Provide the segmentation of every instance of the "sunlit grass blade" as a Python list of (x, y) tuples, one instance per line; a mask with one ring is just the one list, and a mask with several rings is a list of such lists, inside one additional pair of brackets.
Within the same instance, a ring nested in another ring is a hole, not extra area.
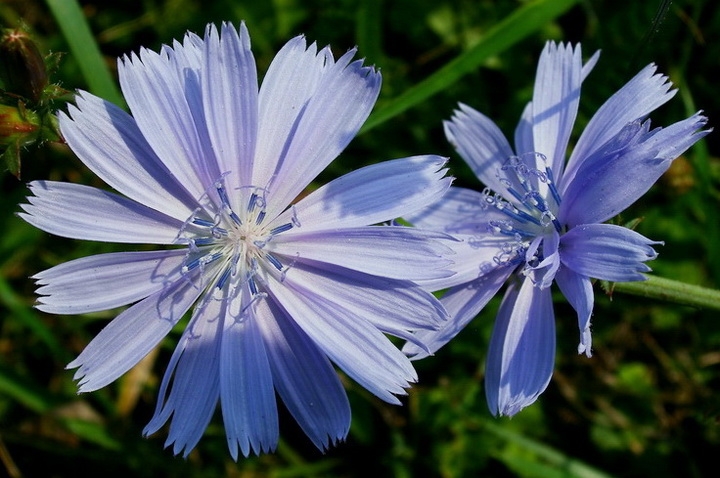
[(366, 58), (367, 63), (371, 64), (373, 63), (378, 64), (382, 58), (382, 39), (383, 31), (382, 27), (383, 15), (382, 4), (381, 0), (362, 0), (359, 5), (356, 16), (356, 40), (361, 56)]
[(69, 46), (71, 53), (75, 58), (91, 92), (117, 105), (125, 105), (115, 81), (106, 65), (77, 0), (45, 0), (60, 28)]
[(496, 26), (477, 44), (463, 53), (427, 78), (385, 105), (370, 116), (361, 131), (366, 132), (421, 102), (458, 81), (461, 77), (477, 68), (490, 57), (500, 53), (568, 10), (578, 0), (537, 0), (521, 7)]

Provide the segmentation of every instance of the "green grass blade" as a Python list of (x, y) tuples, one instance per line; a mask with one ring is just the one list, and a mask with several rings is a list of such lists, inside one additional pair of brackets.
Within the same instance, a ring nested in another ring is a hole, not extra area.
[(86, 19), (76, 0), (45, 0), (60, 28), (69, 46), (71, 53), (75, 58), (88, 85), (90, 92), (120, 106), (124, 106), (124, 102), (115, 81), (103, 59), (96, 41), (91, 32)]
[(62, 423), (66, 429), (85, 441), (96, 444), (104, 448), (116, 451), (122, 447), (113, 437), (105, 424), (75, 417), (70, 417), (55, 413), (57, 408), (68, 402), (63, 398), (55, 395), (26, 378), (21, 377), (6, 369), (0, 363), (0, 394), (6, 396), (39, 415), (48, 415)]
[(365, 58), (367, 64), (378, 64), (383, 57), (382, 48), (382, 38), (383, 32), (382, 25), (383, 17), (382, 0), (361, 0), (356, 15), (356, 42), (358, 46), (360, 56)]
[[(520, 454), (506, 454), (500, 458), (516, 464), (525, 471), (524, 476), (549, 476), (549, 470), (554, 470), (553, 475), (571, 478), (611, 478), (611, 476), (581, 461), (568, 456), (560, 451), (521, 434), (485, 419), (482, 424), (484, 430), (515, 445), (524, 452)], [(534, 460), (528, 460), (527, 452), (536, 458)]]
[(45, 413), (57, 403), (51, 395), (45, 390), (39, 386), (15, 374), (0, 364), (0, 393), (5, 396), (9, 397), (29, 409), (39, 414)]
[(112, 431), (104, 424), (85, 420), (65, 418), (61, 420), (65, 427), (77, 436), (86, 441), (97, 445), (105, 449), (117, 451), (121, 449), (122, 445), (111, 435)]
[(448, 87), (466, 74), (476, 69), (490, 57), (505, 50), (566, 11), (578, 1), (576, 0), (538, 0), (522, 6), (488, 32), (485, 38), (473, 47), (466, 51), (424, 80), (390, 102), (370, 116), (361, 131), (365, 132), (379, 125)]
[(2, 305), (12, 312), (16, 320), (38, 337), (40, 341), (48, 347), (54, 356), (62, 360), (70, 360), (68, 354), (60, 344), (52, 331), (30, 307), (15, 293), (10, 285), (4, 277), (0, 276), (0, 305)]

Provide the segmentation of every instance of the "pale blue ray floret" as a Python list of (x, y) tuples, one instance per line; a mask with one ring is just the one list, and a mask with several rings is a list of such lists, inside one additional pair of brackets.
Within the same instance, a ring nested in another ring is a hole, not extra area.
[(555, 320), (550, 287), (554, 281), (577, 313), (580, 332), (578, 352), (591, 356), (590, 321), (594, 303), (591, 278), (618, 282), (643, 280), (650, 269), (644, 262), (657, 257), (653, 245), (659, 244), (627, 228), (603, 223), (627, 208), (651, 187), (677, 157), (710, 131), (702, 129), (708, 120), (700, 113), (664, 128), (651, 129), (647, 115), (676, 94), (666, 76), (657, 74), (655, 65), (648, 65), (601, 106), (584, 129), (566, 163), (566, 153), (577, 113), (581, 84), (600, 57), (596, 52), (583, 66), (580, 46), (560, 45), (549, 42), (540, 56), (532, 101), (526, 107), (515, 131), (515, 151), (497, 126), (487, 117), (463, 103), (444, 127), (449, 141), (486, 187), (482, 192), (453, 187), (439, 202), (405, 218), (418, 227), (450, 233), (457, 238), (454, 277), (422, 282), (430, 290), (448, 289), (441, 299), (452, 318), (436, 331), (419, 331), (416, 336), (428, 349), (408, 341), (403, 350), (415, 359), (432, 354), (449, 341), (477, 315), (504, 284), (508, 285), (493, 328), (486, 366), (485, 386), (489, 409), (495, 415), (512, 415), (534, 402), (550, 382), (554, 365), (555, 343)]
[(132, 115), (84, 91), (58, 120), (67, 143), (87, 167), (120, 194), (88, 186), (52, 181), (34, 181), (20, 217), (45, 231), (74, 239), (169, 245), (165, 250), (100, 254), (64, 263), (36, 275), (40, 310), (61, 314), (88, 313), (132, 304), (109, 323), (68, 366), (75, 369), (81, 392), (93, 391), (116, 380), (155, 348), (191, 308), (192, 313), (161, 381), (157, 408), (144, 433), (153, 433), (170, 421), (166, 444), (185, 456), (196, 446), (219, 404), (232, 457), (275, 450), (278, 434), (277, 395), (307, 435), (321, 451), (347, 435), (350, 423), (349, 401), (332, 364), (381, 399), (395, 404), (417, 376), (409, 359), (391, 343), (385, 333), (416, 342), (415, 331), (437, 329), (448, 316), (440, 302), (414, 282), (451, 276), (449, 235), (415, 228), (378, 225), (423, 208), (438, 200), (450, 187), (443, 157), (417, 156), (393, 160), (352, 171), (293, 202), (354, 137), (376, 101), (381, 82), (380, 73), (354, 59), (354, 49), (335, 60), (329, 48), (320, 49), (300, 36), (289, 41), (275, 56), (260, 87), (246, 27), (221, 26), (208, 26), (203, 39), (191, 33), (157, 53), (144, 49), (119, 61), (120, 83)]

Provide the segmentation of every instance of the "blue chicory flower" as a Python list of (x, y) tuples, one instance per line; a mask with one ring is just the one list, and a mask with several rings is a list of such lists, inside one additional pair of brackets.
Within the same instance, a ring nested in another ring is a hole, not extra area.
[(437, 328), (448, 317), (439, 301), (412, 281), (449, 276), (445, 235), (413, 228), (376, 226), (437, 201), (450, 187), (442, 157), (430, 156), (409, 157), (365, 167), (326, 184), (292, 205), (293, 201), (354, 137), (375, 103), (381, 84), (381, 74), (353, 59), (354, 49), (335, 60), (329, 48), (319, 50), (300, 36), (289, 41), (273, 59), (260, 90), (247, 28), (223, 24), (221, 29), (208, 25), (204, 39), (191, 33), (158, 53), (144, 49), (119, 61), (120, 84), (133, 116), (87, 92), (78, 93), (76, 104), (58, 118), (64, 138), (83, 163), (122, 195), (83, 185), (36, 180), (20, 217), (47, 232), (81, 240), (174, 245), (166, 250), (100, 254), (64, 263), (36, 275), (40, 310), (58, 314), (88, 313), (133, 304), (108, 324), (67, 367), (76, 369), (80, 392), (94, 391), (117, 379), (151, 351), (195, 304), (160, 386), (157, 410), (143, 433), (151, 434), (171, 420), (166, 445), (187, 456), (199, 441), (219, 401), (232, 457), (274, 450), (279, 439), (276, 393), (313, 443), (322, 450), (346, 436), (350, 422), (350, 405), (332, 362), (374, 395), (394, 404), (417, 377), (410, 361), (383, 333), (412, 340), (414, 331)]
[(679, 155), (706, 134), (706, 118), (699, 113), (665, 128), (651, 129), (647, 115), (675, 95), (666, 77), (655, 73), (656, 67), (650, 64), (612, 96), (591, 119), (565, 164), (568, 145), (578, 108), (581, 84), (599, 58), (597, 53), (583, 66), (580, 45), (574, 48), (549, 42), (540, 56), (532, 101), (528, 104), (515, 131), (515, 152), (492, 120), (464, 104), (444, 126), (447, 138), (486, 187), (483, 193), (453, 186), (445, 197), (430, 208), (405, 218), (420, 227), (451, 233), (463, 241), (456, 246), (456, 275), (447, 280), (431, 281), (426, 286), (435, 290), (450, 287), (441, 300), (453, 319), (436, 331), (418, 331), (418, 340), (428, 345), (428, 351), (410, 342), (402, 349), (416, 360), (437, 351), (473, 319), (504, 284), (508, 284), (491, 336), (485, 378), (487, 402), (493, 415), (513, 415), (536, 400), (549, 383), (553, 371), (555, 348), (555, 323), (550, 287), (554, 281), (577, 313), (580, 332), (579, 352), (591, 356), (590, 322), (593, 306), (592, 278), (618, 282), (643, 280), (650, 269), (643, 263), (656, 257), (654, 242), (625, 227), (602, 223), (621, 212), (645, 193)]

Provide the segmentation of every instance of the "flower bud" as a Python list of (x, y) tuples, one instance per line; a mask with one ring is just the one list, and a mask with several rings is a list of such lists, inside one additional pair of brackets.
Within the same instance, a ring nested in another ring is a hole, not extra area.
[(24, 143), (31, 139), (40, 126), (36, 115), (21, 106), (16, 106), (0, 105), (0, 147), (6, 146), (19, 140)]
[(24, 31), (7, 29), (3, 31), (0, 37), (0, 88), (7, 93), (19, 96), (36, 103), (40, 101), (44, 89), (48, 83), (47, 68), (38, 48), (32, 39)]
[(38, 116), (33, 112), (25, 109), (22, 102), (18, 102), (18, 106), (0, 105), (0, 157), (5, 166), (8, 170), (19, 178), (21, 157), (21, 150), (28, 145), (33, 143), (38, 140), (41, 127)]

